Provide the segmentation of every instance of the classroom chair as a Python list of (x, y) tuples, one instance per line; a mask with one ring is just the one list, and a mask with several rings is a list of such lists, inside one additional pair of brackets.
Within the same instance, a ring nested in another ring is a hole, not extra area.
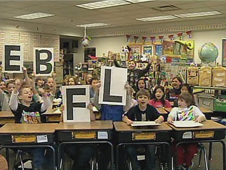
[(5, 158), (5, 157), (0, 154), (0, 170), (8, 170), (8, 164)]
[[(157, 167), (158, 166), (160, 167), (157, 169), (162, 170), (167, 169), (168, 165), (165, 159), (167, 158), (163, 155), (164, 146), (159, 145), (161, 146), (156, 146), (155, 151), (155, 164), (156, 162), (155, 166)], [(143, 167), (145, 163), (144, 160), (145, 162), (145, 148), (142, 146), (137, 148), (137, 158), (140, 163), (141, 167)], [(131, 162), (128, 157), (127, 162), (128, 170), (132, 170), (132, 166)]]
[(204, 158), (205, 170), (209, 170), (208, 165), (207, 157), (206, 150), (203, 144), (201, 143), (199, 143), (198, 146), (199, 160), (199, 167), (201, 167), (201, 162), (202, 152), (204, 154)]

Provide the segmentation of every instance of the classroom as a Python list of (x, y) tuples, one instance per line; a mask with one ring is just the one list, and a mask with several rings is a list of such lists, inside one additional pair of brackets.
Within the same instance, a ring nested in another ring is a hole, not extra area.
[(183, 0), (179, 1), (163, 0), (50, 0), (25, 1), (15, 0), (8, 1), (0, 0), (0, 157), (0, 170), (226, 170), (226, 150), (225, 146), (226, 112), (226, 1), (218, 0)]

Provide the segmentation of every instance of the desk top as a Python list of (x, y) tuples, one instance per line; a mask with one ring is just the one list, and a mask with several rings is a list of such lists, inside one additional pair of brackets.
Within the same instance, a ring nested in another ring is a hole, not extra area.
[(11, 118), (12, 117), (13, 119), (14, 116), (12, 112), (10, 111), (0, 111), (0, 118)]
[(164, 110), (164, 108), (156, 108), (160, 115), (161, 114), (167, 114), (167, 112), (168, 111)]
[[(199, 107), (200, 110), (204, 113), (212, 113), (213, 111), (203, 107)], [(174, 108), (163, 108), (168, 112), (172, 112), (170, 111)]]
[[(59, 115), (60, 116), (62, 113), (61, 112), (55, 112), (57, 109), (52, 109), (52, 108), (48, 109), (45, 113), (42, 114), (47, 116), (47, 115)], [(55, 113), (54, 112), (55, 112)]]
[(171, 131), (172, 129), (167, 125), (165, 125), (167, 124), (163, 122), (161, 125), (154, 126), (140, 127), (135, 127), (129, 126), (124, 122), (114, 122), (114, 126), (116, 130), (116, 131), (120, 132), (125, 131), (129, 132), (130, 130), (130, 132), (133, 131), (133, 132), (140, 131)]
[(106, 120), (108, 121), (99, 121), (83, 122), (76, 122), (72, 123), (66, 122), (62, 122), (57, 126), (56, 130), (62, 131), (63, 130), (109, 130), (113, 129), (113, 124), (111, 120)]
[(5, 134), (5, 133), (9, 134), (22, 133), (24, 134), (39, 133), (45, 134), (50, 133), (54, 133), (56, 128), (58, 124), (56, 123), (48, 123), (32, 124), (27, 124), (11, 123), (7, 123), (1, 128), (0, 129), (0, 134)]
[(209, 130), (213, 130), (226, 129), (226, 126), (220, 124), (211, 120), (207, 120), (202, 123), (204, 125), (200, 127), (184, 128), (177, 128), (174, 126), (170, 124), (168, 124), (171, 128), (177, 131), (189, 131), (191, 130), (196, 131)]

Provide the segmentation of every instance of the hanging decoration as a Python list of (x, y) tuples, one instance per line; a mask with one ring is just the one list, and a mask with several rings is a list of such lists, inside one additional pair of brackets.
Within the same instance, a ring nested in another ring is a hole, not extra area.
[(168, 38), (172, 41), (174, 39), (174, 35), (172, 34), (167, 36), (170, 37)]
[(136, 43), (139, 37), (138, 36), (134, 36), (135, 43)]
[(152, 44), (155, 40), (155, 36), (151, 36), (150, 38), (152, 42)]
[(178, 33), (177, 34), (178, 38), (179, 36), (179, 40), (182, 40), (182, 36), (183, 34), (184, 33), (180, 32)]
[(158, 36), (159, 40), (162, 42), (164, 37), (165, 36)]
[(86, 34), (86, 27), (84, 27), (84, 38), (82, 39), (82, 43), (81, 43), (83, 47), (87, 47), (88, 46), (90, 41), (91, 41), (91, 38), (87, 35)]
[(145, 43), (145, 42), (147, 38), (146, 36), (142, 36), (143, 43)]
[(191, 37), (192, 39), (192, 30), (188, 31), (186, 31), (186, 32), (190, 39)]
[(131, 35), (126, 34), (127, 42), (128, 42), (131, 36)]

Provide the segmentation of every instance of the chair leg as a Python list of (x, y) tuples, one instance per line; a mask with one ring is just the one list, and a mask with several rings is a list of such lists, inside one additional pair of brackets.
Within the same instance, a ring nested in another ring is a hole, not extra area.
[[(200, 169), (201, 165), (201, 161), (202, 153), (203, 149), (201, 148), (199, 152), (199, 162), (198, 166)], [(205, 155), (204, 154), (204, 156), (205, 156)]]
[(24, 165), (22, 157), (23, 152), (21, 151), (19, 151), (19, 156), (22, 170), (24, 170)]
[(205, 167), (206, 170), (209, 170), (207, 158), (206, 150), (207, 149), (203, 148), (204, 155)]

